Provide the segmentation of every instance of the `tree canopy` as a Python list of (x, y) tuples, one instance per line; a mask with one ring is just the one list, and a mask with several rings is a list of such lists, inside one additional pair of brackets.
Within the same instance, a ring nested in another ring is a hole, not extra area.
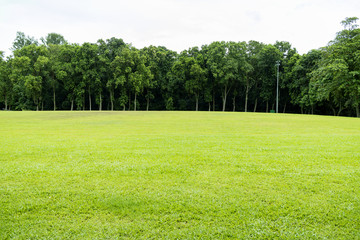
[(280, 99), (279, 104), (283, 112), (298, 113), (328, 114), (360, 117), (360, 31), (356, 17), (350, 17), (341, 22), (343, 28), (328, 45), (301, 55), (296, 50), (288, 41), (278, 41), (273, 44), (265, 44), (257, 41), (241, 42), (215, 42), (199, 47), (192, 47), (179, 53), (170, 50), (162, 46), (150, 46), (138, 49), (119, 38), (100, 39), (95, 43), (71, 44), (59, 33), (50, 33), (39, 41), (21, 32), (17, 33), (12, 49), (12, 56), (6, 57), (0, 51), (0, 109), (9, 110), (165, 110), (261, 111), (266, 113), (275, 108), (276, 98), (276, 82), (277, 70), (276, 63), (280, 62), (279, 72), (280, 78)]

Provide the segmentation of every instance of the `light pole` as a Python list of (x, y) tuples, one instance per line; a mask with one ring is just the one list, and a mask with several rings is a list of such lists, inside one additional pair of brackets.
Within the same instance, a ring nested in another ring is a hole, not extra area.
[(280, 61), (277, 61), (275, 65), (277, 66), (277, 82), (276, 97), (276, 113), (278, 113), (278, 109), (279, 97), (279, 71)]

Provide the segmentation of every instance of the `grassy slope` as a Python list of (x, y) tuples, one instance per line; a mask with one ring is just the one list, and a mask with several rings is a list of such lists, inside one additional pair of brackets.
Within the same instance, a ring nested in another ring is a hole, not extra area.
[(0, 112), (0, 239), (11, 238), (135, 238), (298, 238), (323, 239), (327, 238), (348, 239), (360, 238), (360, 119), (321, 116), (201, 112)]

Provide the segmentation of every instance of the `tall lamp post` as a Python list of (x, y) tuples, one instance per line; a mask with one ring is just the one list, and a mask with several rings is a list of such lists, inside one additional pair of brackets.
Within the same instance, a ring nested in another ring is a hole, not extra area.
[(278, 109), (279, 97), (279, 71), (280, 61), (277, 61), (275, 65), (277, 66), (277, 82), (276, 97), (276, 113), (278, 113)]

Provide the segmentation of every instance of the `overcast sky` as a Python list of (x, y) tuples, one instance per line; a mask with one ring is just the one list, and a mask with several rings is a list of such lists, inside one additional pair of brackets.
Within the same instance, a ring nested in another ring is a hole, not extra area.
[(0, 0), (0, 49), (8, 54), (18, 30), (38, 39), (52, 32), (61, 34), (71, 43), (95, 42), (99, 39), (107, 39), (113, 37), (120, 38), (138, 48), (151, 45), (162, 46), (179, 52), (190, 47), (203, 45), (216, 41), (245, 41), (254, 40), (266, 43), (275, 43), (275, 41), (288, 41), (301, 53), (324, 46), (335, 37), (336, 32), (342, 29), (340, 22), (347, 17), (360, 17), (360, 0), (354, 0), (251, 0), (247, 1), (237, 0), (121, 0), (62, 0), (58, 1), (46, 0)]

